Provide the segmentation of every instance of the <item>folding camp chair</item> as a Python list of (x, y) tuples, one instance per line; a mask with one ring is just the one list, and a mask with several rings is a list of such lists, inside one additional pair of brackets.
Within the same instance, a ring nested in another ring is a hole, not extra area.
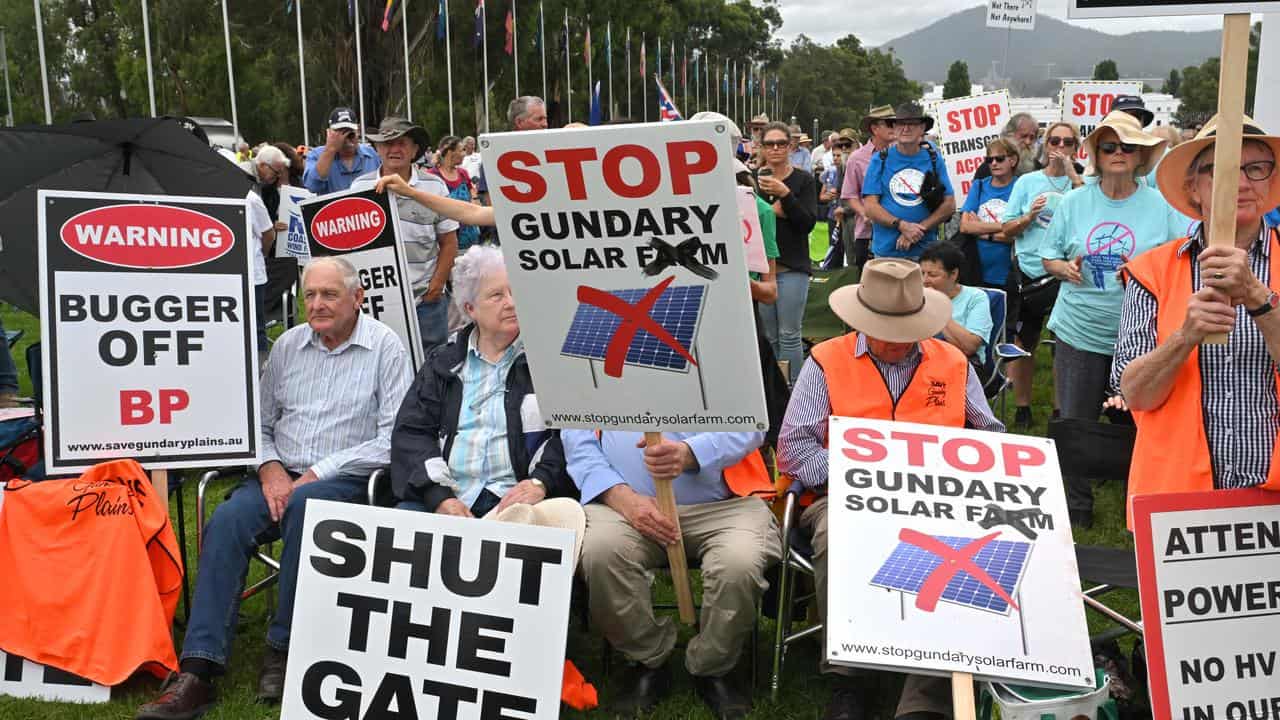
[(782, 558), (779, 566), (776, 630), (770, 683), (771, 697), (777, 701), (786, 651), (790, 645), (805, 638), (816, 635), (820, 637), (825, 625), (816, 622), (797, 632), (792, 632), (792, 614), (796, 605), (803, 606), (816, 597), (816, 592), (797, 596), (797, 573), (814, 578), (814, 568), (812, 563), (813, 551), (810, 536), (799, 527), (797, 522), (801, 511), (796, 491), (789, 491), (785, 494), (781, 531), (783, 546)]
[(981, 367), (978, 371), (988, 400), (999, 398), (1001, 403), (1001, 412), (1003, 416), (1005, 397), (1012, 384), (1002, 372), (1003, 364), (1007, 361), (1030, 357), (1030, 353), (1013, 344), (1001, 342), (1005, 337), (1007, 316), (1007, 299), (1005, 291), (1000, 289), (982, 288), (988, 297), (992, 326), (985, 347), (985, 356)]
[(268, 317), (266, 325), (268, 329), (278, 325), (286, 330), (296, 324), (296, 297), (300, 274), (297, 259), (291, 256), (276, 258), (266, 258), (267, 273), (268, 277), (266, 297), (266, 305), (263, 311)]

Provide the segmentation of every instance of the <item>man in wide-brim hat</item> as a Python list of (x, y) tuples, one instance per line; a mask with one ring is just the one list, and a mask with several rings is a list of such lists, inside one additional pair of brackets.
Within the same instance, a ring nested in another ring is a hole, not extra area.
[(846, 263), (849, 267), (862, 267), (869, 257), (873, 231), (862, 198), (862, 190), (869, 164), (873, 155), (888, 148), (895, 139), (893, 124), (894, 111), (891, 105), (883, 105), (873, 109), (861, 119), (860, 126), (866, 142), (850, 155), (846, 163), (840, 198), (847, 210), (846, 219), (852, 216), (857, 219), (853, 222), (845, 222), (842, 226), (842, 239), (845, 251)]
[[(1277, 399), (1275, 363), (1280, 362), (1280, 255), (1280, 231), (1264, 222), (1263, 215), (1280, 204), (1280, 182), (1275, 172), (1280, 140), (1245, 117), (1239, 168), (1215, 169), (1215, 139), (1220, 121), (1216, 116), (1191, 140), (1176, 147), (1163, 158), (1156, 173), (1159, 188), (1173, 208), (1202, 221), (1189, 238), (1167, 243), (1131, 260), (1123, 268), (1125, 295), (1111, 382), (1119, 388), (1137, 423), (1137, 436), (1130, 473), (1129, 495), (1249, 487), (1280, 490), (1280, 462), (1276, 462), (1277, 435), (1280, 431), (1280, 403)], [(1238, 186), (1235, 235), (1227, 244), (1209, 244), (1214, 173), (1226, 171)], [(1227, 345), (1201, 345), (1211, 333), (1228, 334)]]
[[(924, 287), (920, 266), (908, 259), (882, 258), (866, 262), (860, 284), (838, 288), (829, 297), (830, 308), (854, 331), (815, 346), (796, 380), (778, 441), (778, 468), (816, 498), (801, 515), (800, 524), (812, 534), (819, 611), (826, 623), (828, 571), (827, 426), (830, 415), (892, 420), (997, 431), (1005, 428), (992, 414), (976, 373), (959, 349), (935, 337), (951, 318), (951, 302), (943, 293)], [(895, 715), (901, 720), (950, 716), (952, 709), (947, 679), (912, 675), (907, 680)], [(868, 717), (867, 709), (877, 702), (864, 682), (865, 672), (823, 663), (822, 672), (840, 674), (824, 717), (851, 720)]]
[(864, 135), (869, 136), (871, 132), (872, 125), (878, 122), (885, 123), (888, 127), (892, 127), (895, 114), (894, 108), (889, 105), (882, 105), (872, 109), (861, 119), (860, 128)]

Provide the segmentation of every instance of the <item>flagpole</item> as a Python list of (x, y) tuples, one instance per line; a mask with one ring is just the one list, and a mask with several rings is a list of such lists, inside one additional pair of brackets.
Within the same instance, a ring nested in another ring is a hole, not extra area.
[(511, 0), (511, 66), (513, 75), (512, 82), (515, 82), (516, 97), (520, 97), (520, 37), (517, 36), (518, 29), (520, 29), (520, 14), (516, 14), (516, 0)]
[(703, 67), (704, 89), (705, 93), (704, 100), (704, 107), (709, 110), (715, 109), (711, 105), (711, 95), (710, 90), (711, 88), (709, 70), (714, 68), (710, 55), (707, 53)]
[(156, 116), (156, 109), (154, 83), (154, 78), (152, 68), (152, 63), (149, 22), (148, 4), (147, 0), (141, 0), (145, 56), (147, 71), (148, 92), (150, 112), (151, 118)]
[(546, 50), (546, 41), (543, 2), (540, 0), (539, 7), (539, 42), (541, 54), (542, 66), (541, 70), (542, 84), (542, 99), (547, 103)]
[(566, 81), (566, 123), (572, 122), (572, 102), (571, 98), (572, 94), (571, 86), (571, 43), (568, 20), (567, 7), (564, 8), (564, 34)]
[(44, 43), (40, 0), (34, 0), (35, 14), (35, 20), (38, 44), (42, 83), (45, 118), (46, 124), (52, 124), (52, 117)]
[(626, 117), (630, 120), (634, 120), (632, 113), (632, 96), (631, 73), (631, 29), (628, 25), (626, 39), (626, 73), (627, 95), (627, 108)]
[(611, 21), (607, 21), (606, 32), (606, 59), (608, 80), (607, 85), (609, 101), (609, 119), (613, 120), (615, 116), (613, 108), (614, 106), (614, 96), (612, 88), (612, 63), (611, 40)]
[(593, 96), (592, 81), (592, 65), (590, 35), (590, 16), (588, 12), (587, 19), (587, 26), (584, 43), (585, 55), (584, 59), (587, 66), (587, 76), (589, 107), (590, 109), (590, 101)]
[(487, 8), (483, 0), (480, 1), (481, 16), (481, 41), (483, 77), (483, 101), (484, 121), (483, 126), (486, 133), (490, 131), (489, 106), (489, 85), (487, 55)]
[(643, 120), (647, 122), (648, 109), (647, 100), (647, 83), (645, 62), (646, 56), (646, 33), (642, 31), (641, 49), (642, 107)]
[[(226, 0), (221, 0), (221, 6), (224, 28), (224, 37), (230, 94), (230, 100), (233, 129), (233, 145), (238, 144), (240, 136), (238, 124), (238, 116), (235, 92), (234, 75), (230, 41), (229, 22)], [(41, 44), (42, 70), (43, 68), (43, 44)], [(48, 107), (47, 92), (46, 86), (46, 108)], [(40, 0), (35, 0), (38, 8)], [(37, 10), (37, 18), (39, 17)]]
[(408, 0), (402, 0), (401, 7), (405, 72), (406, 112), (407, 119), (412, 123), (413, 117), (411, 95), (411, 87), (407, 17), (407, 4)]
[[(359, 100), (358, 105), (361, 141), (366, 141), (365, 111), (363, 87), (363, 66), (361, 32), (360, 28), (361, 2), (356, 2), (354, 7), (356, 8), (354, 25), (355, 29), (357, 72), (358, 96)], [(224, 14), (226, 0), (223, 0)]]
[(302, 13), (302, 0), (295, 0), (296, 23), (298, 52), (298, 65), (300, 80), (301, 110), (303, 129), (303, 145), (308, 144), (312, 141), (309, 132), (307, 108), (303, 38)]
[(3, 73), (5, 86), (6, 104), (6, 126), (13, 127), (15, 120), (13, 111), (6, 46), (4, 29), (0, 26), (0, 61), (3, 65)]
[(446, 66), (447, 72), (447, 86), (449, 129), (451, 135), (455, 134), (454, 127), (454, 107), (452, 85), (451, 56), (450, 25), (447, 0), (443, 4), (444, 11), (443, 16), (443, 21), (445, 32)]

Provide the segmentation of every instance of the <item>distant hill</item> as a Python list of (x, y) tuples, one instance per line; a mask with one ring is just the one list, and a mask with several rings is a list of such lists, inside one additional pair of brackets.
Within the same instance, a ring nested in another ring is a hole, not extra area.
[[(1040, 13), (1034, 31), (1012, 31), (1009, 49), (1009, 65), (1015, 88), (1031, 89), (1046, 86), (1047, 63), (1053, 63), (1051, 73), (1054, 77), (1091, 76), (1096, 62), (1106, 58), (1115, 60), (1122, 77), (1167, 77), (1169, 69), (1201, 64), (1206, 58), (1220, 55), (1221, 31), (1185, 32), (1151, 31), (1112, 35), (1071, 25)], [(967, 61), (972, 82), (979, 83), (1004, 56), (1007, 31), (985, 28), (986, 9), (984, 5), (953, 14), (926, 27), (885, 43), (881, 49), (891, 49), (902, 62), (907, 76), (913, 80), (943, 82), (949, 67), (955, 60)]]

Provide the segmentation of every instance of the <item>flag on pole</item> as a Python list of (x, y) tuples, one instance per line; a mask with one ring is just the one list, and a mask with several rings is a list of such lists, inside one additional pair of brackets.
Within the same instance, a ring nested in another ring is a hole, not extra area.
[(437, 26), (436, 35), (438, 40), (444, 40), (446, 36), (446, 26), (447, 4), (447, 0), (439, 0), (437, 15)]
[(483, 39), (485, 29), (484, 24), (484, 0), (477, 0), (477, 4), (474, 13), (474, 23), (473, 46), (477, 48), (481, 46)]
[(543, 45), (543, 24), (544, 20), (543, 11), (543, 3), (539, 1), (538, 29), (534, 36), (534, 49), (541, 52)]
[(688, 83), (688, 64), (687, 49), (686, 52), (683, 56), (681, 70), (681, 84), (684, 90), (686, 97), (686, 103), (687, 105)]
[(593, 126), (601, 124), (602, 120), (600, 89), (601, 86), (600, 81), (597, 81), (592, 89), (590, 111), (588, 124)]
[(647, 77), (646, 68), (646, 43), (642, 33), (642, 39), (639, 56), (639, 73), (641, 78), (643, 79)]
[(590, 27), (588, 26), (585, 33), (583, 54), (584, 60), (587, 64), (591, 64), (591, 40)]
[(658, 91), (658, 107), (660, 120), (664, 122), (681, 120), (683, 119), (678, 109), (671, 98), (660, 77), (655, 75)]
[(394, 13), (398, 10), (401, 0), (387, 0), (384, 10), (384, 13), (381, 24), (381, 28), (383, 32), (389, 31)]
[(514, 24), (513, 11), (509, 8), (506, 14), (504, 22), (505, 30), (504, 52), (509, 55), (513, 55), (514, 49), (514, 40), (513, 36)]
[(662, 53), (661, 36), (658, 36), (657, 40), (656, 59), (656, 66), (657, 74), (661, 79), (662, 73)]
[(607, 23), (606, 30), (606, 58), (609, 59), (612, 53), (611, 44), (611, 21)]

